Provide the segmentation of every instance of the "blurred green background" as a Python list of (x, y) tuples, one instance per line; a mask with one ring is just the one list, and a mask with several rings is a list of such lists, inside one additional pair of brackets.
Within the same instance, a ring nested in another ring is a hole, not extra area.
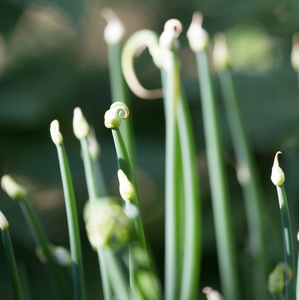
[[(195, 56), (189, 48), (185, 34), (195, 10), (204, 13), (204, 27), (212, 36), (217, 32), (225, 32), (232, 58), (232, 64), (238, 93), (247, 129), (257, 162), (266, 204), (273, 217), (273, 232), (268, 232), (274, 246), (268, 249), (273, 265), (283, 260), (280, 218), (275, 188), (269, 180), (274, 154), (280, 149), (283, 153), (280, 160), (286, 175), (286, 185), (295, 233), (298, 227), (298, 214), (299, 119), (299, 93), (297, 75), (291, 66), (290, 59), (292, 35), (299, 29), (299, 5), (298, 1), (254, 0), (168, 1), (164, 0), (142, 1), (58, 0), (52, 1), (0, 0), (0, 159), (1, 175), (9, 173), (30, 192), (30, 201), (40, 217), (53, 243), (68, 246), (67, 225), (56, 150), (49, 135), (49, 125), (53, 119), (59, 120), (71, 166), (80, 215), (87, 196), (79, 144), (72, 132), (72, 117), (74, 108), (80, 106), (84, 114), (95, 130), (100, 143), (103, 169), (111, 194), (117, 195), (116, 160), (110, 131), (103, 126), (103, 115), (111, 103), (108, 70), (107, 48), (102, 36), (106, 24), (100, 13), (101, 9), (108, 6), (114, 10), (126, 27), (126, 39), (135, 31), (146, 28), (154, 30), (160, 34), (166, 21), (170, 18), (177, 18), (183, 23), (184, 31), (180, 38), (181, 46), (179, 53), (182, 69), (182, 79), (191, 109), (196, 140), (203, 214), (203, 261), (199, 290), (208, 285), (220, 290), (208, 180)], [(164, 242), (164, 116), (162, 100), (151, 101), (141, 100), (130, 94), (132, 102), (131, 112), (136, 136), (137, 162), (139, 169), (138, 180), (142, 214), (149, 243), (153, 250), (161, 279), (163, 278)], [(7, 217), (22, 278), (28, 280), (32, 299), (53, 299), (53, 293), (48, 286), (49, 279), (43, 266), (37, 260), (34, 253), (34, 244), (18, 206), (0, 191), (0, 208)], [(240, 270), (240, 274), (245, 274), (250, 262), (247, 251), (247, 231), (242, 193), (235, 176), (234, 158), (221, 97), (215, 80), (225, 147), (224, 151), (227, 164)], [(96, 255), (91, 249), (85, 236), (84, 225), (80, 216), (86, 278), (89, 299), (100, 299), (101, 287)], [(144, 54), (136, 62), (137, 72), (146, 87), (160, 87), (159, 71), (154, 68), (148, 55)], [(0, 242), (0, 299), (12, 299), (2, 244)]]

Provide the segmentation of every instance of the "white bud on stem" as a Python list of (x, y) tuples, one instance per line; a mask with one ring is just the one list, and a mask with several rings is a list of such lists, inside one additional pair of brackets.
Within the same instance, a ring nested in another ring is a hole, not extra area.
[(203, 17), (201, 13), (200, 12), (196, 12), (193, 14), (193, 18), (190, 26), (187, 32), (187, 39), (188, 37), (190, 47), (195, 53), (200, 52), (206, 49), (209, 41), (208, 33), (202, 28), (202, 23)]
[(16, 183), (12, 177), (8, 175), (4, 175), (1, 180), (1, 184), (2, 188), (9, 196), (11, 198), (15, 200), (25, 200), (27, 193), (25, 189), (20, 185)]
[(1, 210), (0, 213), (0, 229), (3, 230), (7, 229), (9, 226), (8, 222), (6, 218), (2, 212)]
[(119, 190), (121, 197), (125, 200), (133, 200), (134, 196), (134, 188), (132, 184), (128, 179), (125, 173), (120, 169), (117, 174), (118, 175), (119, 183)]
[(55, 120), (51, 122), (50, 128), (50, 132), (52, 140), (55, 145), (61, 145), (63, 141), (63, 139), (62, 135), (60, 131), (59, 124), (58, 120)]
[(80, 108), (78, 107), (74, 109), (73, 126), (73, 130), (75, 135), (79, 140), (87, 137), (89, 133), (89, 125), (86, 120)]
[(285, 179), (285, 177), (284, 173), (280, 167), (279, 166), (278, 155), (282, 153), (279, 151), (278, 151), (275, 156), (273, 165), (272, 170), (271, 176), (271, 180), (275, 186), (280, 186), (284, 183)]

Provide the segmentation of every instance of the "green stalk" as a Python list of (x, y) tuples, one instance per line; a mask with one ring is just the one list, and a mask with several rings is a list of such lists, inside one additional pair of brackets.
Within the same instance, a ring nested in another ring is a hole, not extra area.
[(60, 293), (63, 299), (71, 299), (70, 291), (66, 285), (65, 281), (60, 270), (55, 262), (50, 249), (48, 240), (37, 217), (29, 204), (26, 200), (18, 202), (21, 208), (27, 222), (31, 230), (31, 232), (36, 243), (36, 244), (41, 246), (44, 254), (47, 260), (47, 265), (48, 265), (52, 275), (56, 282)]
[[(120, 102), (124, 103), (129, 107), (131, 107), (130, 100), (128, 96), (128, 92), (122, 72), (121, 65), (121, 40), (123, 39), (124, 29), (123, 25), (116, 15), (111, 10), (107, 8), (102, 11), (102, 15), (106, 18), (108, 23), (105, 29), (105, 39), (108, 46), (109, 69), (110, 85), (112, 102)], [(132, 117), (124, 121), (120, 129), (127, 149), (131, 164), (134, 166), (135, 164), (134, 138), (132, 122)], [(113, 31), (108, 30), (110, 26), (116, 26)]]
[(197, 294), (199, 278), (201, 246), (200, 213), (199, 196), (198, 179), (196, 171), (196, 167), (195, 148), (191, 124), (191, 121), (185, 97), (181, 89), (180, 100), (178, 106), (178, 121), (180, 145), (181, 145), (183, 171), (185, 208), (185, 226), (184, 255), (182, 279), (180, 299), (197, 299)]
[(200, 82), (199, 80), (203, 115), (204, 129), (207, 151), (207, 155), (212, 199), (214, 219), (216, 234), (217, 248), (220, 271), (220, 276), (224, 297), (231, 300), (235, 300), (239, 299), (239, 289), (236, 262), (236, 253), (235, 244), (233, 239), (232, 226), (232, 220), (229, 201), (227, 178), (222, 151), (223, 147), (221, 141), (219, 121), (216, 101), (214, 93), (207, 54), (205, 50), (196, 53)]
[(276, 300), (284, 300), (284, 298), (282, 294), (283, 293), (276, 293), (272, 295), (273, 299)]
[(284, 185), (280, 185), (282, 186), (277, 186), (277, 191), (280, 209), (281, 215), (282, 227), (283, 235), (284, 253), (284, 257), (285, 263), (289, 265), (292, 269), (294, 276), (286, 286), (286, 299), (289, 300), (295, 299), (296, 295), (296, 274), (295, 270), (296, 270), (295, 264), (293, 243), (292, 230), (291, 225), (288, 205), (287, 198), (285, 190)]
[[(117, 44), (109, 45), (108, 49), (109, 55), (109, 63), (110, 79), (112, 99), (113, 102), (121, 102), (125, 103), (129, 107), (131, 107), (127, 91), (121, 69), (121, 58), (120, 45), (118, 42)], [(124, 140), (132, 166), (135, 165), (134, 140), (133, 127), (132, 122), (132, 118), (127, 118), (129, 119), (124, 120), (120, 130)]]
[(120, 267), (120, 266), (110, 250), (106, 249), (102, 250), (103, 258), (109, 267), (109, 272), (108, 272), (110, 279), (110, 281), (117, 299), (126, 300), (131, 300), (130, 294), (128, 288), (128, 284), (125, 279), (124, 275)]
[[(135, 183), (130, 162), (130, 161), (126, 147), (120, 131), (119, 128), (115, 128), (117, 129), (112, 129), (112, 134), (116, 151), (119, 165), (119, 169), (121, 169), (126, 175), (133, 186), (135, 191), (136, 191)], [(136, 228), (139, 239), (143, 247), (146, 251), (148, 254), (147, 250), (145, 237), (143, 227), (141, 216), (142, 215), (139, 215), (136, 220)], [(139, 203), (137, 195), (135, 192), (133, 202), (139, 210)]]
[(178, 299), (180, 294), (179, 273), (180, 266), (179, 265), (179, 226), (178, 222), (179, 216), (179, 202), (177, 190), (177, 174), (179, 159), (179, 153), (176, 146), (179, 143), (177, 131), (177, 107), (179, 99), (179, 86), (177, 66), (174, 51), (168, 51), (168, 69), (164, 70), (165, 74), (165, 106), (166, 128), (166, 149), (165, 192), (165, 299), (167, 300)]
[(1, 211), (0, 214), (0, 226), (2, 233), (2, 237), (4, 248), (7, 263), (13, 290), (14, 299), (17, 300), (23, 300), (23, 296), (21, 288), (20, 283), (17, 267), (16, 263), (12, 244), (9, 232), (9, 226), (7, 221), (5, 217)]
[[(86, 180), (90, 202), (97, 201), (99, 196), (99, 194), (96, 182), (97, 182), (95, 175), (94, 165), (92, 159), (90, 155), (87, 138), (81, 138), (80, 141), (82, 152), (85, 172)], [(107, 263), (104, 258), (101, 250), (97, 250), (98, 257), (99, 261), (103, 288), (104, 298), (106, 300), (112, 299), (112, 293), (109, 282), (108, 275), (108, 270)], [(111, 250), (106, 250), (109, 251)]]
[(296, 295), (296, 268), (294, 252), (293, 239), (292, 229), (291, 224), (289, 211), (287, 198), (284, 186), (285, 176), (282, 170), (279, 165), (278, 156), (282, 152), (278, 151), (275, 156), (271, 175), (271, 179), (274, 185), (276, 185), (277, 192), (280, 210), (281, 215), (282, 229), (283, 236), (284, 256), (285, 263), (290, 267), (293, 273), (293, 276), (286, 286), (286, 299), (291, 300), (295, 299)]
[(73, 283), (74, 299), (85, 299), (85, 293), (83, 269), (82, 256), (79, 229), (76, 204), (73, 187), (69, 165), (65, 149), (62, 143), (61, 145), (56, 145), (58, 154), (60, 168), (62, 180), (65, 201), (67, 217), (69, 234), (71, 255), (72, 259)]
[(263, 236), (264, 236), (263, 221), (264, 208), (261, 201), (260, 187), (257, 174), (248, 140), (246, 134), (243, 122), (237, 97), (235, 91), (232, 75), (229, 69), (226, 68), (219, 72), (220, 83), (225, 102), (225, 106), (234, 149), (236, 154), (238, 178), (243, 190), (248, 222), (251, 255), (253, 259), (253, 286), (255, 299), (268, 299), (268, 294), (265, 287), (267, 280), (267, 272), (266, 253)]
[[(299, 266), (298, 268), (299, 264), (299, 252), (298, 250), (297, 265), (297, 272), (296, 287), (296, 300), (299, 300)], [(297, 241), (299, 241), (299, 231), (297, 234)], [(298, 243), (297, 244), (298, 246)]]

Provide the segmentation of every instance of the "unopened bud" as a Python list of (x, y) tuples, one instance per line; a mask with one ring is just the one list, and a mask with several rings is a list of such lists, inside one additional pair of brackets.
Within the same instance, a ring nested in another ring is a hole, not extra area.
[(275, 186), (280, 186), (284, 183), (285, 179), (285, 177), (284, 173), (280, 167), (279, 168), (278, 154), (282, 154), (280, 153), (282, 152), (278, 151), (275, 156), (273, 165), (272, 170), (271, 176), (271, 180)]
[(60, 131), (59, 124), (58, 120), (55, 120), (51, 122), (50, 128), (50, 132), (52, 140), (53, 141), (55, 145), (61, 145), (63, 141), (63, 139), (62, 135)]
[(20, 185), (16, 183), (12, 177), (8, 175), (4, 175), (1, 180), (1, 184), (2, 188), (9, 196), (11, 198), (15, 200), (25, 200), (27, 193), (25, 189)]
[(104, 8), (101, 12), (102, 16), (106, 19), (107, 23), (107, 26), (105, 27), (104, 34), (104, 38), (107, 44), (111, 45), (119, 43), (122, 39), (124, 35), (125, 30), (123, 25), (117, 16), (112, 10), (108, 8)]
[(214, 43), (213, 58), (214, 66), (217, 71), (221, 71), (227, 68), (229, 63), (229, 55), (227, 47), (226, 40), (224, 34), (220, 33), (217, 33), (214, 37)]
[(134, 188), (132, 184), (128, 179), (125, 173), (120, 169), (117, 174), (118, 175), (119, 185), (119, 190), (121, 197), (125, 200), (133, 200), (134, 196)]
[(200, 12), (196, 12), (193, 14), (193, 18), (190, 26), (187, 32), (187, 37), (189, 41), (190, 48), (196, 53), (205, 50), (207, 46), (209, 41), (209, 37), (207, 32), (202, 28), (202, 23), (203, 17), (201, 13)]
[(206, 294), (207, 300), (224, 300), (224, 299), (219, 292), (215, 290), (210, 287), (206, 287), (203, 289), (203, 293)]
[(74, 109), (73, 125), (73, 129), (75, 136), (79, 139), (83, 139), (87, 137), (89, 133), (89, 125), (86, 120), (80, 108), (78, 107)]
[(116, 129), (120, 127), (121, 123), (121, 119), (119, 115), (118, 114), (117, 110), (107, 110), (104, 116), (104, 122), (106, 127), (110, 129)]
[(0, 213), (0, 229), (3, 230), (7, 229), (9, 226), (9, 224), (6, 218), (2, 212), (1, 210)]
[(297, 32), (293, 37), (293, 43), (291, 55), (291, 62), (294, 69), (294, 70), (298, 72), (299, 70), (299, 35)]
[(89, 150), (90, 155), (94, 161), (95, 160), (98, 158), (98, 157), (100, 153), (100, 146), (96, 138), (94, 129), (91, 126), (90, 131), (90, 132), (88, 136), (88, 140)]

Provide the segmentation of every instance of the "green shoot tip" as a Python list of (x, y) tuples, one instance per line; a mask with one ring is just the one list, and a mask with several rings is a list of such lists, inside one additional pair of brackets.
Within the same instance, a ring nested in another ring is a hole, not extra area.
[(88, 136), (90, 128), (89, 129), (89, 125), (86, 120), (80, 108), (78, 107), (74, 109), (73, 126), (73, 130), (75, 135), (79, 140), (82, 139), (86, 138)]
[(8, 175), (4, 175), (1, 180), (1, 184), (2, 188), (8, 195), (8, 196), (14, 200), (25, 200), (27, 193), (25, 189), (20, 185), (16, 183), (12, 177)]
[(280, 151), (278, 151), (275, 156), (273, 165), (272, 170), (271, 176), (271, 180), (275, 186), (280, 186), (284, 183), (285, 179), (285, 177), (284, 173), (280, 167), (279, 166), (278, 155), (283, 153)]
[(55, 120), (51, 122), (50, 128), (50, 132), (52, 140), (55, 145), (61, 145), (63, 141), (63, 139), (62, 135), (60, 131), (59, 124), (58, 120)]
[(3, 230), (7, 229), (9, 226), (9, 224), (6, 218), (2, 212), (1, 210), (0, 213), (0, 229)]

